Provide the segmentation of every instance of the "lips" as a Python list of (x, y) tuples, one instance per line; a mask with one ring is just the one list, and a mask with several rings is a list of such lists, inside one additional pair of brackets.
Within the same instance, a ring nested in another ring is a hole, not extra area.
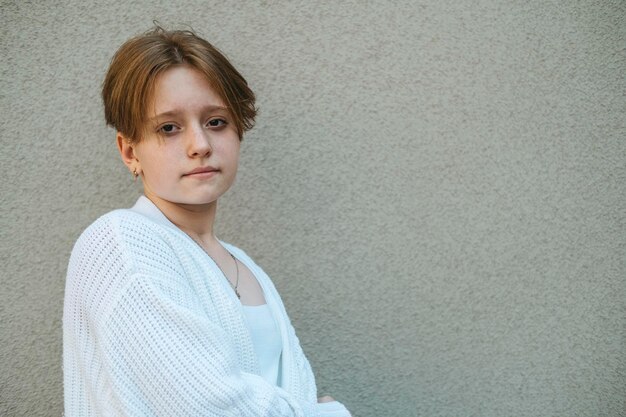
[(205, 166), (207, 167), (199, 167), (190, 171), (183, 175), (184, 176), (199, 175), (207, 175), (213, 173), (215, 173), (219, 171), (218, 169), (210, 166)]

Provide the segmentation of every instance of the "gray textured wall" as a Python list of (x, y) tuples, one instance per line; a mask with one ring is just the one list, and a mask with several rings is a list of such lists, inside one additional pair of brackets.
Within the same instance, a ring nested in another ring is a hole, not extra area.
[(626, 77), (626, 4), (622, 1), (471, 1), (364, 2), (262, 1), (257, 2), (185, 1), (82, 2), (4, 1), (1, 10), (1, 222), (3, 271), (0, 304), (0, 415), (49, 416), (62, 413), (61, 318), (66, 263), (74, 240), (89, 223), (108, 210), (132, 204), (139, 191), (117, 157), (113, 131), (105, 128), (99, 95), (100, 82), (113, 52), (127, 37), (147, 29), (155, 18), (167, 26), (189, 24), (227, 53), (257, 91), (261, 111), (257, 127), (246, 138), (238, 183), (222, 202), (219, 223), (220, 236), (246, 249), (276, 281), (318, 377), (321, 390), (343, 400), (356, 416), (617, 416), (626, 414)]

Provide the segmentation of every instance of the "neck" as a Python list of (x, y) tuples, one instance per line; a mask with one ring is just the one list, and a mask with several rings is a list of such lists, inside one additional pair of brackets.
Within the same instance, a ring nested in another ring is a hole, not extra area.
[(198, 205), (174, 203), (160, 198), (145, 190), (146, 197), (151, 200), (170, 221), (206, 249), (208, 249), (219, 244), (213, 233), (213, 228), (217, 207), (217, 201), (205, 204)]

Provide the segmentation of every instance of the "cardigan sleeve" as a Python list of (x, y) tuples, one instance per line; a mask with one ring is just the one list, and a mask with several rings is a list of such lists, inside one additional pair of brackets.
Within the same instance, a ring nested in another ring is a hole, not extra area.
[[(345, 417), (350, 413), (337, 414), (326, 405), (301, 401), (279, 387), (271, 385), (261, 377), (241, 370), (227, 334), (194, 300), (191, 289), (171, 284), (179, 281), (166, 273), (135, 269), (123, 260), (126, 249), (118, 240), (108, 221), (102, 220), (82, 236), (74, 249), (68, 270), (64, 316), (64, 352), (66, 416), (149, 416), (292, 417)], [(163, 261), (155, 257), (155, 263)]]
[(284, 391), (265, 382), (261, 377), (240, 371), (233, 351), (227, 344), (228, 336), (206, 317), (177, 303), (153, 284), (153, 277), (135, 275), (97, 331), (98, 344), (106, 361), (105, 371), (113, 396), (119, 403), (119, 415), (194, 416), (305, 416), (306, 405), (297, 403)]

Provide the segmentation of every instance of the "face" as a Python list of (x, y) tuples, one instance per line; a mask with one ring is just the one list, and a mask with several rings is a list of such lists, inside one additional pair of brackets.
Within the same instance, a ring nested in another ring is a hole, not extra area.
[(151, 106), (148, 106), (147, 123), (141, 140), (124, 151), (120, 145), (123, 158), (131, 170), (136, 169), (142, 177), (145, 195), (158, 206), (162, 203), (171, 203), (189, 208), (211, 205), (233, 185), (237, 170), (240, 144), (239, 137), (231, 116), (222, 99), (210, 86), (202, 74), (193, 68), (180, 66), (168, 70), (157, 77)]

